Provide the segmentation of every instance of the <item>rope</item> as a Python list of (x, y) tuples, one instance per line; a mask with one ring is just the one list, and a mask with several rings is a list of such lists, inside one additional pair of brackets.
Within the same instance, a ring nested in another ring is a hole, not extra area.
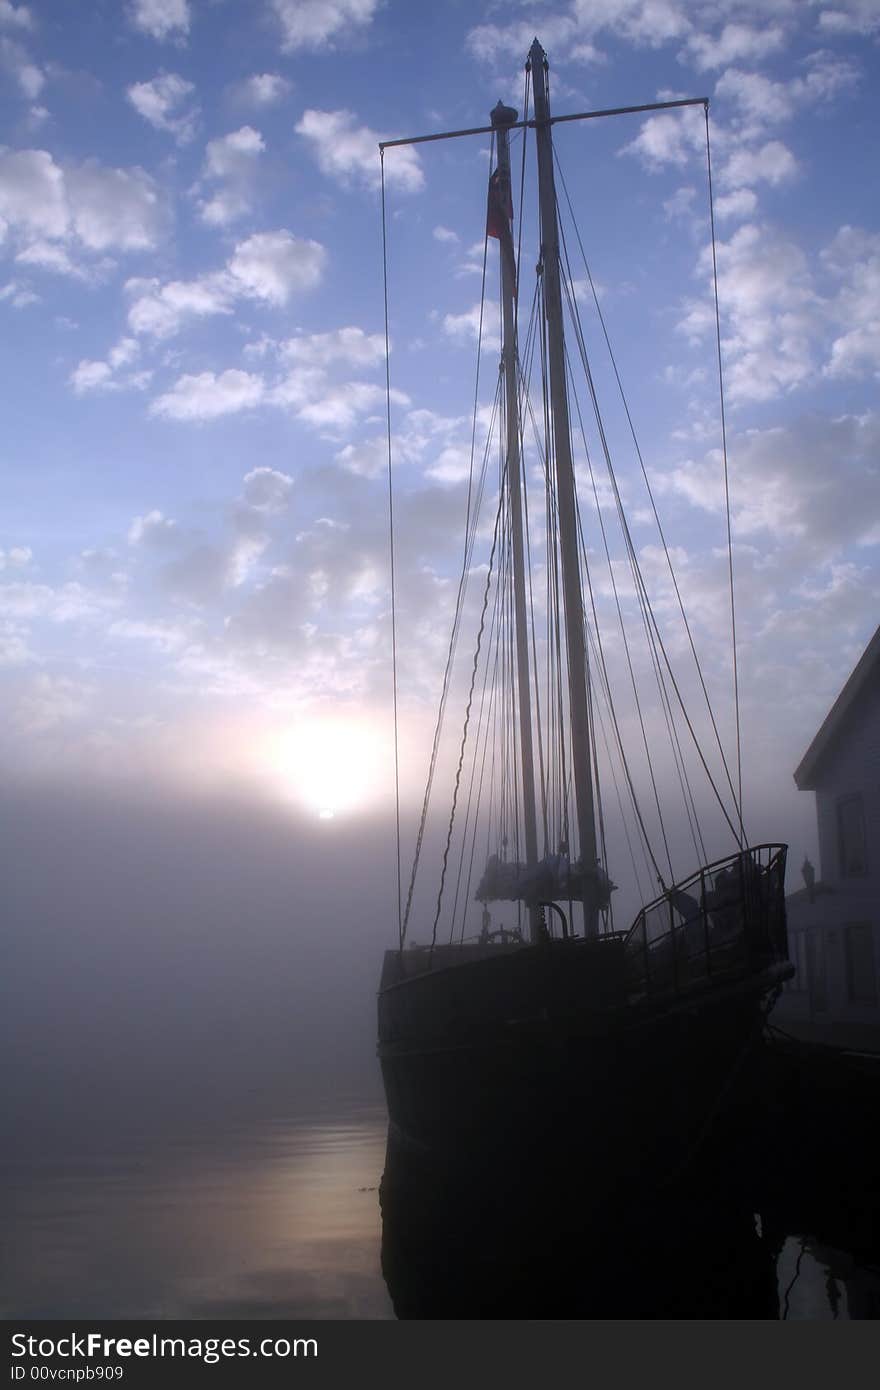
[(399, 951), (403, 949), (405, 933), (402, 911), (402, 883), (400, 805), (398, 689), (396, 621), (396, 603), (392, 445), (389, 315), (386, 198), (384, 148), (380, 152), (381, 180), (381, 217), (382, 231), (386, 404), (388, 501), (390, 553), (390, 578), (394, 749), (395, 813), (396, 843), (397, 905)]
[(458, 794), (467, 738), (468, 728), (487, 608), (504, 499), (502, 491), (496, 516), (492, 547), (490, 555), (479, 628), (474, 656), (468, 700), (466, 708), (453, 794), (452, 806), (448, 826), (435, 914), (432, 929), (432, 937), (429, 958), (430, 967), (436, 943), (437, 928), (441, 911), (448, 859), (456, 811)]
[[(739, 847), (743, 847), (742, 837), (731, 819), (711, 772), (686, 707), (649, 599), (623, 506), (611, 458), (586, 349), (577, 306), (570, 291), (571, 272), (563, 234), (562, 242), (569, 282), (566, 286), (570, 310), (582, 365), (591, 399), (607, 468), (614, 495), (620, 525), (637, 590), (642, 592), (661, 653), (687, 728), (718, 805)], [(739, 819), (739, 808), (735, 805), (734, 810)]]
[(738, 810), (741, 833), (744, 841), (743, 817), (741, 735), (735, 601), (727, 440), (718, 284), (713, 188), (709, 129), (708, 100), (704, 107), (706, 138), (708, 189), (711, 234), (718, 373), (727, 537), (731, 625), (733, 654), (733, 667), (738, 789)]
[(554, 156), (590, 289), (620, 395), (635, 450), (682, 619), (729, 788), (735, 803), (741, 832), (741, 848), (746, 839), (742, 824), (741, 804), (734, 789), (727, 761), (689, 621), (648, 475), (643, 455), (609, 335), (607, 326), (573, 210), (563, 171), (554, 149)]

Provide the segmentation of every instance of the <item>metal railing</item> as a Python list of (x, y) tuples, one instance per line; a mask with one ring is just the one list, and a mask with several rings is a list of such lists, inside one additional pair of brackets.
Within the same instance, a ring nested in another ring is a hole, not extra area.
[(650, 994), (683, 992), (702, 982), (757, 971), (788, 959), (785, 911), (784, 883), (787, 846), (767, 844), (747, 849), (699, 869), (687, 879), (669, 889), (640, 911), (624, 942), (631, 989)]

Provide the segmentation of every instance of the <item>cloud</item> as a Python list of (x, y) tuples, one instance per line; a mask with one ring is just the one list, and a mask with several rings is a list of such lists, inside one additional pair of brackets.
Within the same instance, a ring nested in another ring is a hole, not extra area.
[(740, 188), (716, 199), (714, 205), (715, 216), (720, 220), (730, 217), (752, 217), (757, 209), (757, 196), (751, 189)]
[[(381, 137), (369, 127), (356, 125), (356, 117), (348, 110), (323, 111), (307, 109), (295, 129), (309, 144), (320, 168), (324, 174), (346, 186), (360, 184), (374, 190), (380, 186), (381, 178), (378, 146)], [(405, 192), (418, 192), (425, 184), (419, 156), (413, 148), (404, 146), (389, 150), (386, 155), (385, 168), (386, 183)]]
[(27, 646), (27, 634), (18, 629), (14, 624), (8, 622), (0, 623), (0, 668), (16, 667), (26, 665), (32, 662), (36, 659), (35, 653)]
[(18, 619), (42, 618), (60, 624), (88, 621), (103, 621), (108, 610), (118, 607), (120, 598), (115, 594), (108, 594), (86, 588), (78, 582), (69, 582), (54, 588), (50, 585), (21, 580), (0, 585), (0, 615)]
[[(815, 341), (819, 303), (807, 259), (800, 247), (769, 226), (747, 223), (736, 230), (727, 242), (717, 243), (719, 298), (723, 307), (724, 349), (728, 364), (726, 379), (731, 400), (768, 400), (807, 381), (816, 370)], [(714, 319), (706, 301), (692, 306), (678, 328), (697, 339), (714, 331)], [(711, 275), (711, 252), (705, 250), (701, 257), (701, 273)]]
[(70, 216), (64, 172), (46, 150), (9, 151), (0, 147), (0, 215), (10, 226), (44, 236), (61, 238), (69, 231)]
[(252, 74), (235, 85), (234, 92), (235, 99), (244, 104), (260, 108), (278, 104), (290, 93), (292, 86), (288, 80), (276, 73)]
[(730, 102), (745, 127), (744, 133), (751, 139), (770, 124), (788, 122), (800, 108), (832, 100), (839, 92), (853, 89), (859, 79), (859, 69), (851, 62), (823, 50), (809, 55), (805, 62), (807, 74), (784, 81), (770, 79), (762, 74), (732, 67), (723, 73), (716, 84), (716, 95)]
[(484, 347), (493, 349), (498, 340), (498, 327), (499, 305), (487, 299), (482, 305), (478, 302), (460, 314), (446, 314), (442, 319), (443, 332), (455, 342), (475, 342), (479, 339), (482, 319), (482, 341)]
[(6, 302), (16, 309), (20, 309), (32, 304), (40, 302), (39, 296), (32, 291), (27, 284), (12, 280), (0, 288), (0, 303)]
[(281, 26), (283, 51), (292, 52), (304, 49), (318, 49), (332, 45), (333, 40), (368, 27), (378, 6), (378, 0), (271, 0), (271, 6)]
[(110, 624), (107, 631), (110, 638), (121, 638), (127, 641), (139, 641), (147, 643), (155, 650), (168, 654), (177, 652), (188, 644), (191, 635), (186, 628), (166, 622), (129, 619), (119, 619)]
[(137, 278), (127, 282), (126, 289), (132, 299), (127, 322), (133, 333), (164, 339), (176, 335), (189, 320), (233, 313), (234, 302), (242, 298), (256, 299), (273, 306), (284, 306), (292, 295), (312, 289), (320, 283), (326, 262), (326, 251), (319, 243), (297, 237), (286, 229), (256, 234), (237, 244), (225, 268), (190, 281), (173, 281), (163, 284), (156, 279)]
[(452, 230), (441, 225), (437, 225), (433, 230), (432, 236), (441, 243), (458, 243), (460, 239), (457, 233)]
[(259, 466), (245, 475), (243, 497), (248, 506), (262, 512), (273, 513), (280, 513), (287, 507), (293, 486), (293, 480), (291, 476), (267, 466)]
[(670, 198), (664, 201), (664, 213), (670, 220), (681, 218), (689, 221), (694, 216), (694, 204), (696, 196), (696, 189), (689, 184), (678, 188)]
[(38, 239), (27, 246), (15, 256), (16, 264), (29, 265), (53, 273), (81, 279), (87, 278), (86, 272), (72, 261), (67, 251), (61, 245), (42, 239)]
[[(769, 224), (746, 223), (717, 245), (727, 383), (732, 401), (765, 401), (819, 379), (821, 373), (830, 378), (859, 378), (880, 372), (880, 235), (844, 225), (812, 264), (800, 247)], [(707, 299), (689, 303), (678, 326), (694, 343), (714, 333), (714, 317)], [(700, 272), (711, 283), (711, 254), (705, 250), (700, 259)]]
[[(298, 418), (317, 428), (336, 431), (352, 428), (359, 415), (380, 409), (385, 403), (385, 388), (372, 383), (354, 381), (327, 386), (321, 395), (307, 400), (298, 407)], [(407, 398), (398, 392), (396, 398), (405, 403)]]
[(236, 131), (211, 141), (207, 144), (201, 181), (220, 185), (210, 198), (200, 203), (201, 219), (210, 225), (223, 226), (250, 212), (252, 206), (253, 186), (259, 157), (265, 150), (265, 144), (259, 131), (247, 125)]
[(798, 171), (797, 162), (788, 147), (778, 140), (767, 142), (758, 149), (745, 149), (734, 152), (723, 166), (719, 178), (724, 185), (734, 189), (763, 181), (775, 186), (794, 178)]
[(101, 251), (113, 248), (126, 251), (149, 249), (156, 244), (164, 218), (159, 192), (154, 180), (141, 169), (105, 168), (93, 160), (67, 170), (67, 187), (74, 233), (89, 250)]
[(155, 509), (142, 516), (138, 516), (134, 518), (129, 528), (127, 537), (129, 545), (143, 545), (149, 548), (165, 548), (169, 542), (176, 542), (179, 532), (175, 521), (165, 517), (160, 510)]
[[(345, 445), (335, 456), (336, 463), (347, 471), (365, 478), (375, 478), (384, 474), (388, 467), (388, 442), (386, 436), (377, 436)], [(395, 446), (394, 455), (399, 460), (400, 452)]]
[(283, 359), (324, 367), (336, 362), (341, 362), (359, 367), (370, 367), (385, 361), (385, 338), (379, 334), (368, 335), (360, 327), (348, 326), (330, 332), (300, 336), (285, 341), (278, 348)]
[(135, 28), (159, 41), (173, 38), (185, 38), (190, 29), (190, 14), (188, 0), (131, 0), (129, 11), (131, 21)]
[(161, 73), (152, 80), (133, 84), (126, 89), (127, 99), (137, 112), (156, 129), (172, 134), (179, 144), (186, 144), (194, 138), (199, 118), (198, 106), (194, 103), (189, 105), (189, 99), (195, 90), (194, 84), (174, 73)]
[(71, 374), (69, 379), (74, 391), (78, 395), (101, 389), (109, 389), (112, 384), (113, 373), (110, 364), (105, 361), (84, 359), (80, 361)]
[(846, 35), (857, 34), (867, 36), (880, 32), (880, 13), (875, 0), (840, 0), (825, 7), (825, 0), (812, 0), (823, 5), (818, 20), (820, 29), (832, 35)]
[(821, 254), (821, 259), (839, 286), (831, 307), (834, 317), (843, 330), (832, 342), (830, 356), (825, 369), (829, 377), (848, 378), (872, 374), (880, 378), (880, 235), (849, 226), (842, 226), (831, 243)]
[(69, 677), (41, 673), (32, 677), (12, 712), (13, 723), (20, 731), (32, 734), (40, 734), (78, 720), (88, 711), (94, 695), (94, 688)]
[(284, 229), (272, 232), (258, 233), (237, 245), (228, 264), (228, 269), (240, 292), (273, 305), (284, 306), (292, 294), (313, 288), (321, 282), (326, 261), (326, 252), (323, 246), (315, 241), (299, 238)]
[(155, 181), (140, 168), (123, 169), (106, 167), (91, 159), (79, 165), (60, 166), (46, 150), (0, 151), (0, 218), (26, 240), (31, 263), (46, 266), (54, 255), (54, 269), (62, 270), (63, 258), (47, 249), (45, 243), (73, 238), (89, 251), (151, 249), (158, 241), (165, 224), (165, 208)]
[(643, 121), (639, 134), (620, 150), (621, 154), (636, 155), (650, 172), (655, 172), (667, 166), (684, 167), (698, 154), (705, 159), (705, 123), (703, 113), (699, 108), (683, 108), (678, 111), (652, 114)]
[[(747, 539), (763, 533), (803, 550), (801, 565), (825, 562), (849, 545), (862, 543), (876, 530), (877, 458), (880, 451), (880, 416), (870, 411), (862, 416), (844, 415), (834, 418), (813, 414), (800, 415), (788, 425), (743, 431), (731, 441), (731, 457), (736, 460), (731, 497), (736, 534)], [(705, 511), (721, 512), (724, 500), (719, 459), (713, 454), (703, 461), (685, 463), (671, 473), (671, 487), (693, 505)]]
[(134, 298), (128, 314), (128, 324), (133, 333), (162, 338), (174, 336), (188, 319), (232, 313), (233, 288), (227, 276), (220, 272), (191, 281), (174, 281), (162, 284), (157, 280), (134, 279), (126, 283), (126, 290)]
[(196, 375), (183, 375), (175, 384), (170, 391), (156, 398), (150, 408), (152, 414), (183, 421), (210, 420), (251, 408), (259, 404), (264, 395), (264, 386), (261, 378), (236, 369), (229, 369), (218, 375), (209, 371)]
[(0, 34), (0, 65), (12, 74), (22, 96), (31, 102), (39, 97), (45, 85), (46, 79), (44, 72), (32, 61), (25, 47), (16, 39)]
[[(691, 28), (686, 5), (678, 0), (575, 0), (561, 13), (541, 15), (539, 27), (542, 44), (550, 56), (564, 54), (569, 62), (592, 63), (604, 61), (604, 56), (594, 43), (603, 33), (616, 40), (624, 40), (637, 46), (654, 48), (685, 36)], [(467, 47), (479, 61), (496, 64), (502, 59), (524, 60), (535, 36), (536, 22), (530, 19), (513, 21), (505, 25), (483, 24), (472, 29), (467, 36)]]
[(785, 31), (780, 25), (762, 25), (753, 27), (742, 23), (731, 22), (724, 25), (719, 35), (715, 37), (703, 32), (693, 33), (687, 41), (686, 51), (699, 71), (723, 67), (743, 59), (760, 61), (783, 46), (785, 39)]
[(15, 546), (6, 551), (0, 548), (0, 572), (9, 569), (20, 569), (26, 567), (33, 558), (32, 550), (26, 546)]
[[(375, 369), (384, 362), (384, 338), (379, 334), (370, 335), (353, 325), (324, 333), (302, 336), (276, 343), (267, 338), (258, 345), (259, 352), (246, 355), (263, 359), (271, 352), (270, 369), (262, 375), (232, 369), (217, 377), (211, 372), (181, 378), (172, 390), (153, 403), (152, 412), (180, 419), (201, 419), (262, 404), (288, 411), (311, 428), (335, 438), (341, 432), (352, 428), (362, 416), (385, 411), (385, 387), (381, 383), (347, 378), (347, 369)], [(408, 407), (410, 398), (396, 389), (391, 393), (393, 403)], [(248, 476), (254, 485), (267, 483), (268, 475), (258, 471)], [(255, 506), (246, 488), (245, 503)], [(286, 475), (274, 475), (273, 487)]]
[(14, 4), (11, 0), (0, 0), (0, 26), (21, 31), (30, 30), (33, 26), (33, 21), (31, 13), (27, 6)]

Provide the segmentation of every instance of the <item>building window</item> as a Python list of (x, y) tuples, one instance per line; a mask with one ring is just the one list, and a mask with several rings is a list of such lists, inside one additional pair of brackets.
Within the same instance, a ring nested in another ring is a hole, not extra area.
[(871, 924), (859, 923), (847, 925), (845, 929), (845, 941), (848, 994), (850, 1002), (874, 1005), (877, 1003), (877, 985), (874, 953), (873, 930)]
[(789, 958), (795, 969), (794, 975), (786, 982), (785, 989), (789, 992), (806, 992), (808, 985), (807, 958), (806, 949), (805, 932), (802, 930), (789, 933)]
[(867, 871), (866, 842), (863, 801), (861, 795), (857, 794), (840, 799), (837, 804), (837, 820), (840, 874), (842, 878), (864, 875)]

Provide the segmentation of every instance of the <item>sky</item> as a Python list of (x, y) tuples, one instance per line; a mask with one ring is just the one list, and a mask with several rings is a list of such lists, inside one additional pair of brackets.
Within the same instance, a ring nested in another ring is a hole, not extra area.
[[(816, 858), (812, 797), (795, 791), (791, 774), (878, 622), (880, 254), (876, 166), (880, 4), (872, 0), (577, 0), (573, 3), (410, 3), (392, 0), (92, 0), (76, 5), (0, 0), (0, 300), (4, 419), (0, 450), (0, 677), (6, 714), (0, 734), (5, 786), (31, 806), (89, 806), (104, 825), (117, 805), (152, 807), (154, 832), (132, 830), (134, 846), (163, 839), (164, 806), (184, 835), (228, 800), (232, 821), (287, 826), (265, 868), (265, 891), (293, 854), (308, 902), (326, 882), (327, 864), (353, 855), (373, 884), (372, 921), (387, 922), (394, 896), (387, 817), (393, 794), (385, 364), (378, 141), (483, 124), (498, 98), (521, 108), (524, 58), (535, 33), (547, 49), (556, 114), (692, 96), (709, 97), (743, 718), (746, 819), (753, 838), (784, 839)], [(720, 651), (729, 627), (703, 114), (698, 109), (560, 127), (557, 146), (684, 590), (717, 692), (730, 674)], [(386, 178), (404, 822), (411, 844), (461, 554), (489, 148), (481, 138), (387, 151)], [(662, 567), (634, 483), (625, 482), (643, 562), (663, 609)], [(19, 862), (53, 876), (65, 831), (45, 839), (36, 812)], [(497, 270), (490, 265), (486, 298), (497, 303)], [(217, 844), (243, 846), (228, 824)]]

